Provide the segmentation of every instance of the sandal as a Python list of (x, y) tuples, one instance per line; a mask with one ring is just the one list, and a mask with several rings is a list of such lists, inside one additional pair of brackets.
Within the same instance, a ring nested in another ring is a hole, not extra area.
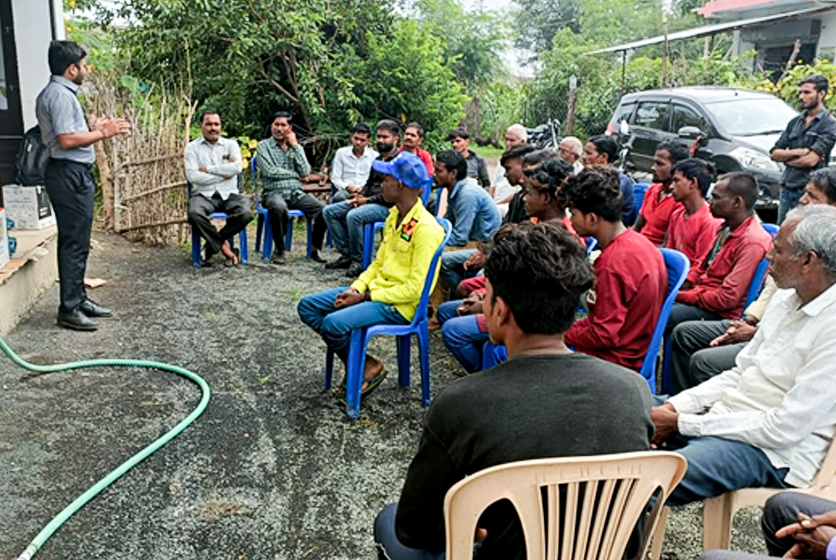
[[(361, 398), (368, 396), (383, 382), (387, 374), (387, 370), (383, 369), (378, 375), (371, 379), (364, 379), (363, 381), (366, 385), (366, 389), (361, 389)], [(345, 403), (346, 397), (346, 386), (344, 382), (334, 387), (330, 391), (331, 395)]]

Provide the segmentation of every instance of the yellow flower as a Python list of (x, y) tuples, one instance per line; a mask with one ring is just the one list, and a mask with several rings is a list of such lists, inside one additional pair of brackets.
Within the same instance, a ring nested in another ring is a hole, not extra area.
[(248, 145), (250, 149), (256, 149), (258, 144), (258, 140), (256, 139), (250, 139)]
[(247, 158), (243, 158), (242, 161), (242, 170), (246, 170), (247, 169), (249, 165), (249, 161)]

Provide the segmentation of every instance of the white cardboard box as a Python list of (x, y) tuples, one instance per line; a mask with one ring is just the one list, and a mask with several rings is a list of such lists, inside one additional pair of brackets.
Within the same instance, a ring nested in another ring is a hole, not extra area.
[(10, 259), (8, 240), (8, 233), (6, 225), (6, 212), (4, 208), (0, 207), (0, 270)]
[(55, 217), (45, 187), (41, 186), (31, 186), (5, 185), (3, 189), (3, 204), (7, 212), (7, 217), (15, 222), (15, 228), (23, 230), (39, 230), (55, 224)]

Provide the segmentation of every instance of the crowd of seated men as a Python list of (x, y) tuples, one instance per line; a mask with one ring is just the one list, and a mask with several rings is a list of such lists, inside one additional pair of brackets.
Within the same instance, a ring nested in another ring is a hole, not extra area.
[[(444, 343), (469, 375), (442, 389), (429, 410), (418, 451), (410, 464), (399, 502), (383, 508), (374, 525), (381, 559), (444, 558), (443, 498), (448, 489), (466, 475), (494, 465), (530, 458), (589, 455), (660, 448), (676, 450), (688, 459), (687, 473), (666, 502), (673, 507), (747, 487), (802, 488), (815, 477), (836, 431), (836, 253), (836, 173), (825, 169), (813, 173), (800, 206), (788, 214), (774, 241), (753, 212), (758, 193), (756, 178), (743, 172), (716, 176), (711, 164), (690, 157), (676, 144), (661, 144), (654, 159), (654, 181), (640, 209), (634, 208), (631, 180), (611, 167), (618, 147), (611, 137), (592, 137), (578, 157), (579, 142), (570, 142), (558, 153), (525, 145), (524, 128), (508, 128), (509, 146), (500, 161), (504, 182), (501, 197), (492, 192), (484, 162), (469, 149), (467, 132), (458, 130), (449, 135), (454, 148), (431, 157), (419, 147), (424, 131), (414, 122), (403, 133), (395, 121), (377, 122), (375, 151), (370, 149), (371, 127), (359, 125), (352, 131), (352, 144), (335, 157), (335, 196), (328, 206), (309, 200), (298, 181), (310, 170), (286, 114), (277, 114), (258, 157), (264, 204), (276, 231), (287, 227), (286, 209), (297, 208), (330, 228), (340, 257), (328, 265), (358, 276), (351, 284), (302, 298), (299, 316), (345, 362), (351, 330), (375, 323), (405, 324), (412, 319), (432, 258), (444, 239), (443, 229), (422, 201), (431, 179), (446, 191), (451, 236), (433, 285), (442, 298), (435, 311)], [(815, 558), (836, 558), (834, 504), (780, 493), (768, 503), (763, 527), (771, 556), (793, 551)], [(667, 324), (674, 371), (674, 394), (653, 396), (639, 374), (668, 287), (667, 270), (658, 246), (681, 251), (692, 265)], [(202, 198), (219, 204), (233, 196), (234, 150), (218, 141), (216, 112), (200, 117), (205, 134), (186, 150), (186, 172)], [(482, 514), (474, 543), (478, 558), (524, 558), (521, 527), (508, 503), (497, 503)], [(207, 258), (220, 251), (234, 263), (223, 243), (252, 216), (243, 211), (221, 232), (208, 232), (202, 204), (193, 204), (188, 217), (207, 239)], [(362, 271), (363, 226), (385, 221), (382, 245), (371, 266)], [(384, 380), (385, 364), (368, 355), (360, 391), (365, 398)], [(758, 300), (743, 310), (755, 269), (764, 257), (769, 260), (769, 278)], [(505, 347), (509, 360), (481, 374), (482, 346), (489, 340)], [(325, 228), (314, 225), (314, 255), (319, 257)], [(592, 239), (596, 244), (594, 264), (585, 250)], [(283, 262), (280, 247), (273, 260)], [(333, 393), (345, 396), (342, 384)]]

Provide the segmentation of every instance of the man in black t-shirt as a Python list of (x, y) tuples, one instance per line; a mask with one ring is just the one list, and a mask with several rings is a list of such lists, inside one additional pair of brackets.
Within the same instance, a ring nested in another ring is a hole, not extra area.
[[(485, 265), (486, 284), (485, 315), (492, 342), (506, 345), (510, 360), (492, 369), (460, 380), (445, 388), (430, 407), (418, 451), (409, 468), (399, 504), (386, 506), (375, 520), (375, 538), (379, 548), (379, 557), (394, 560), (442, 558), (445, 550), (444, 497), (449, 488), (466, 476), (495, 465), (530, 459), (640, 451), (649, 449), (653, 428), (650, 418), (651, 395), (643, 378), (631, 371), (590, 356), (569, 351), (562, 338), (571, 325), (582, 293), (591, 287), (594, 277), (583, 247), (564, 229), (548, 224), (504, 225), (494, 236), (494, 245)], [(511, 503), (504, 501), (488, 506), (478, 522), (476, 559), (526, 558), (521, 526)]]

